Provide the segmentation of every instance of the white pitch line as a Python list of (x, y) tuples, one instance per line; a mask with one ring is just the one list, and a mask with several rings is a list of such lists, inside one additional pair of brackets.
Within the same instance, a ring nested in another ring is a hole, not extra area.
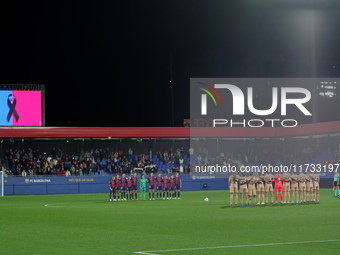
[(133, 252), (137, 254), (150, 255), (158, 255), (154, 253), (143, 252)]
[(340, 239), (336, 239), (338, 240), (326, 240), (306, 241), (294, 242), (276, 243), (258, 244), (240, 245), (226, 246), (208, 247), (188, 248), (177, 249), (161, 250), (148, 251), (144, 251), (132, 252), (136, 254), (151, 255), (159, 255), (158, 252), (165, 252), (184, 251), (198, 250), (213, 249), (233, 248), (251, 247), (266, 246), (268, 246), (296, 244), (316, 243), (331, 242), (333, 242), (340, 241)]
[(68, 204), (66, 203), (53, 203), (49, 204), (46, 204), (43, 206), (48, 207), (68, 207), (66, 205)]

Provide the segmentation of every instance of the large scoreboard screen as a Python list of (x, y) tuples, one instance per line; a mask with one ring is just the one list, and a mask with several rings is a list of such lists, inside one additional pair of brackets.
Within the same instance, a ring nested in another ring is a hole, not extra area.
[(45, 89), (44, 85), (36, 84), (0, 84), (0, 126), (45, 126)]

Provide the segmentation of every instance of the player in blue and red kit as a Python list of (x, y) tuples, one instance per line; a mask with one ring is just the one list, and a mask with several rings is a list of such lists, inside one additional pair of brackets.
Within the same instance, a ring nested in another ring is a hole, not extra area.
[(168, 178), (166, 175), (162, 178), (163, 186), (163, 200), (165, 200), (165, 193), (166, 191), (167, 195), (166, 199), (169, 199), (169, 194), (167, 186)]
[(173, 179), (174, 177), (172, 173), (169, 180), (168, 181), (169, 185), (170, 197), (170, 201), (172, 197), (174, 192), (174, 179)]
[[(149, 200), (155, 200), (154, 195), (154, 180), (153, 173), (150, 173), (149, 178), (148, 176), (149, 186)], [(151, 191), (152, 193), (152, 199), (151, 198)]]
[(180, 189), (182, 188), (182, 184), (180, 176), (179, 178), (179, 173), (176, 173), (174, 179), (174, 186), (175, 190), (174, 195), (174, 199), (176, 199), (176, 192), (178, 195), (178, 199), (182, 199), (180, 197)]
[(125, 184), (126, 180), (125, 178), (125, 174), (122, 174), (122, 176), (120, 180), (121, 190), (121, 194), (122, 200), (125, 200), (126, 202), (126, 189)]
[(126, 180), (127, 195), (127, 199), (130, 200), (132, 200), (132, 187), (131, 176), (130, 174)]
[(117, 173), (115, 180), (114, 178), (115, 184), (115, 194), (116, 196), (118, 201), (120, 201), (120, 197), (119, 192), (120, 192), (119, 187), (119, 176)]
[(158, 177), (155, 177), (156, 182), (157, 196), (157, 200), (158, 200), (160, 196), (160, 200), (162, 200), (162, 196), (161, 193), (162, 189), (161, 182), (162, 180), (161, 175), (159, 172)]
[(115, 196), (115, 180), (114, 182), (115, 177), (113, 176), (112, 176), (109, 184), (110, 190), (110, 201), (112, 201), (111, 196), (112, 193), (113, 195), (113, 201), (116, 201)]
[(136, 176), (136, 173), (133, 173), (133, 177), (131, 178), (132, 186), (132, 201), (134, 201), (133, 196), (133, 192), (135, 195), (135, 200), (138, 201), (137, 196), (137, 182), (138, 180)]

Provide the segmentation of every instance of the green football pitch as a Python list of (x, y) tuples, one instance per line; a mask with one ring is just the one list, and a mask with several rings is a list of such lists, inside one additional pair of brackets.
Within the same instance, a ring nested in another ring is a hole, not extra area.
[[(340, 198), (334, 198), (332, 190), (323, 188), (319, 204), (229, 206), (229, 191), (201, 191), (181, 192), (182, 200), (109, 202), (109, 194), (53, 195), (6, 196), (0, 198), (0, 254), (162, 254), (171, 255), (186, 254), (338, 254), (340, 247), (339, 226)], [(209, 197), (209, 202), (204, 202), (205, 197)]]

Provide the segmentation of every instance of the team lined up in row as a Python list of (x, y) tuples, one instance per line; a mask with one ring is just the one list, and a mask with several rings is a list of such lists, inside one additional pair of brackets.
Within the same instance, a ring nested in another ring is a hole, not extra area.
[[(177, 195), (180, 200), (180, 190), (182, 186), (181, 178), (177, 172), (174, 177), (173, 173), (169, 178), (167, 176), (161, 177), (161, 174), (158, 174), (158, 177), (154, 177), (152, 172), (147, 179), (142, 173), (140, 180), (136, 177), (136, 173), (133, 173), (133, 176), (129, 175), (126, 179), (123, 173), (121, 178), (117, 175), (112, 177), (109, 184), (110, 190), (110, 201), (115, 201), (128, 200), (137, 201), (137, 184), (140, 183), (140, 200), (142, 200), (142, 193), (144, 200), (146, 200), (145, 196), (146, 188), (146, 183), (148, 183), (149, 189), (149, 200), (155, 200), (155, 186), (154, 182), (156, 183), (157, 199), (163, 200), (164, 199), (176, 199)], [(121, 200), (120, 198), (120, 192), (121, 193)], [(112, 194), (113, 196), (113, 200), (112, 199)]]
[[(280, 196), (281, 203), (290, 203), (290, 192), (292, 192), (292, 203), (299, 203), (299, 190), (300, 192), (300, 203), (313, 202), (319, 202), (320, 195), (319, 192), (319, 186), (320, 178), (318, 174), (312, 174), (308, 172), (307, 174), (302, 173), (298, 174), (294, 173), (293, 174), (287, 173), (274, 175), (269, 173), (264, 175), (260, 173), (255, 177), (251, 172), (247, 178), (243, 172), (241, 176), (238, 176), (235, 172), (229, 177), (230, 199), (230, 205), (232, 205), (235, 195), (235, 205), (237, 205), (238, 199), (238, 181), (240, 185), (239, 191), (240, 195), (240, 205), (243, 205), (243, 194), (245, 195), (246, 205), (251, 204), (252, 197), (254, 200), (254, 204), (256, 204), (256, 195), (258, 194), (258, 204), (260, 204), (262, 198), (262, 204), (268, 203), (269, 191), (271, 194), (271, 203), (274, 203), (273, 188), (272, 182), (275, 182), (275, 186), (274, 191), (276, 192), (275, 199), (277, 204), (279, 194)], [(283, 198), (282, 191), (284, 194), (284, 200)]]

